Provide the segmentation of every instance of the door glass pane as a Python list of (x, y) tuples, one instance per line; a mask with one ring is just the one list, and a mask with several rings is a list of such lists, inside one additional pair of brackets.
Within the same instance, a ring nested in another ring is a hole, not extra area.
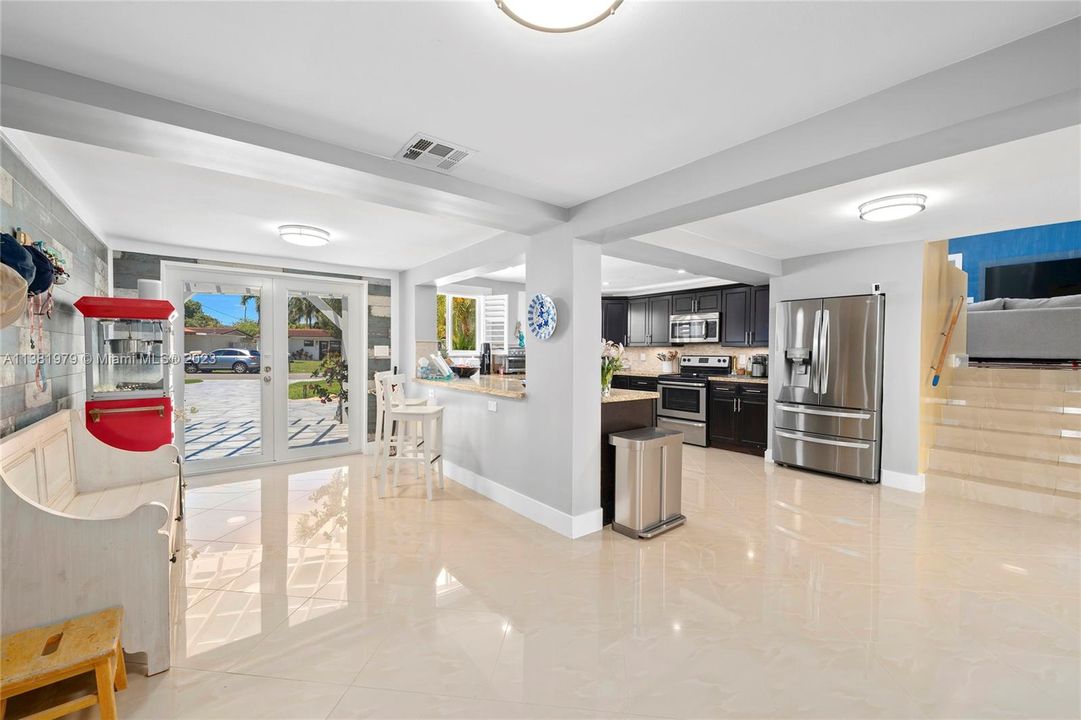
[(289, 449), (323, 446), (348, 442), (349, 399), (347, 387), (348, 367), (343, 334), (346, 323), (344, 319), (349, 311), (347, 297), (331, 292), (289, 291), (287, 303), (289, 375), (287, 409), (287, 436)]
[(260, 312), (263, 300), (261, 288), (210, 282), (190, 282), (186, 284), (183, 340), (185, 377), (183, 426), (185, 457), (188, 461), (212, 460), (258, 454), (262, 452), (262, 395), (259, 369), (261, 362), (261, 334)]

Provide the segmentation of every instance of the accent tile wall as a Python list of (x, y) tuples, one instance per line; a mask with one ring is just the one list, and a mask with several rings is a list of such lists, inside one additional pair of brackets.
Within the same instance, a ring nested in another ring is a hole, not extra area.
[(19, 226), (35, 241), (41, 241), (64, 257), (71, 278), (65, 285), (54, 286), (52, 317), (42, 317), (42, 342), (31, 351), (30, 317), (26, 314), (14, 324), (0, 331), (0, 436), (6, 435), (63, 409), (80, 409), (85, 401), (84, 365), (71, 363), (45, 364), (37, 378), (34, 365), (18, 361), (23, 354), (83, 353), (83, 318), (72, 305), (83, 295), (108, 295), (108, 252), (104, 243), (89, 230), (6, 141), (0, 140), (0, 227), (10, 234)]
[[(632, 347), (626, 348), (624, 359), (627, 370), (636, 372), (655, 373), (661, 373), (661, 361), (656, 357), (656, 353), (676, 350), (681, 358), (685, 354), (696, 355), (733, 355), (733, 373), (739, 365), (740, 358), (744, 357), (749, 372), (751, 356), (759, 354), (769, 354), (769, 349), (765, 347), (748, 348), (728, 347), (719, 344), (703, 343), (697, 343), (680, 346)], [(678, 359), (673, 366), (675, 372), (679, 372)]]

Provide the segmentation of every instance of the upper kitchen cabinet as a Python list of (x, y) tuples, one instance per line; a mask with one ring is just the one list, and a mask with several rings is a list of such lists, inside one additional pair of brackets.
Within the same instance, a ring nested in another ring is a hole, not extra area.
[(748, 346), (750, 342), (749, 334), (750, 330), (749, 317), (751, 304), (751, 290), (749, 286), (726, 289), (722, 291), (722, 325), (721, 344), (728, 346)]
[(668, 345), (670, 341), (670, 317), (672, 313), (671, 296), (648, 297), (649, 333), (649, 345)]
[(671, 314), (690, 314), (716, 312), (721, 311), (722, 292), (718, 290), (691, 292), (673, 295), (671, 299), (672, 304), (671, 309)]
[(650, 303), (649, 298), (633, 298), (628, 301), (627, 324), (627, 345), (649, 345), (650, 315), (649, 311)]
[(602, 334), (604, 339), (619, 343), (628, 344), (628, 301), (624, 298), (616, 298), (610, 299), (604, 298), (602, 302)]
[(753, 319), (751, 323), (751, 345), (759, 347), (769, 347), (770, 295), (770, 289), (768, 285), (754, 287), (752, 293), (752, 307)]
[(753, 287), (747, 286), (730, 288), (722, 291), (722, 334), (721, 341), (724, 346), (743, 347), (769, 346), (769, 285)]

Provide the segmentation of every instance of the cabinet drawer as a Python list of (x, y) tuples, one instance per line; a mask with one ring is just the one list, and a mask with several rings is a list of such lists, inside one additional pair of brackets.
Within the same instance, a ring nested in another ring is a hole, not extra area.
[(631, 377), (629, 380), (629, 388), (635, 390), (656, 391), (657, 387), (657, 380), (650, 378), (643, 378)]

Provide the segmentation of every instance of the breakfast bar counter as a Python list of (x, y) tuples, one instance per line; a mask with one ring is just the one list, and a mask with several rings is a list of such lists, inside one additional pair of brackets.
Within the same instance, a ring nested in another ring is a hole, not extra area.
[(489, 395), (510, 399), (522, 399), (526, 397), (524, 376), (490, 375), (476, 375), (469, 378), (462, 378), (456, 377), (451, 380), (438, 380), (414, 378), (413, 382), (420, 384), (446, 388), (452, 390)]

